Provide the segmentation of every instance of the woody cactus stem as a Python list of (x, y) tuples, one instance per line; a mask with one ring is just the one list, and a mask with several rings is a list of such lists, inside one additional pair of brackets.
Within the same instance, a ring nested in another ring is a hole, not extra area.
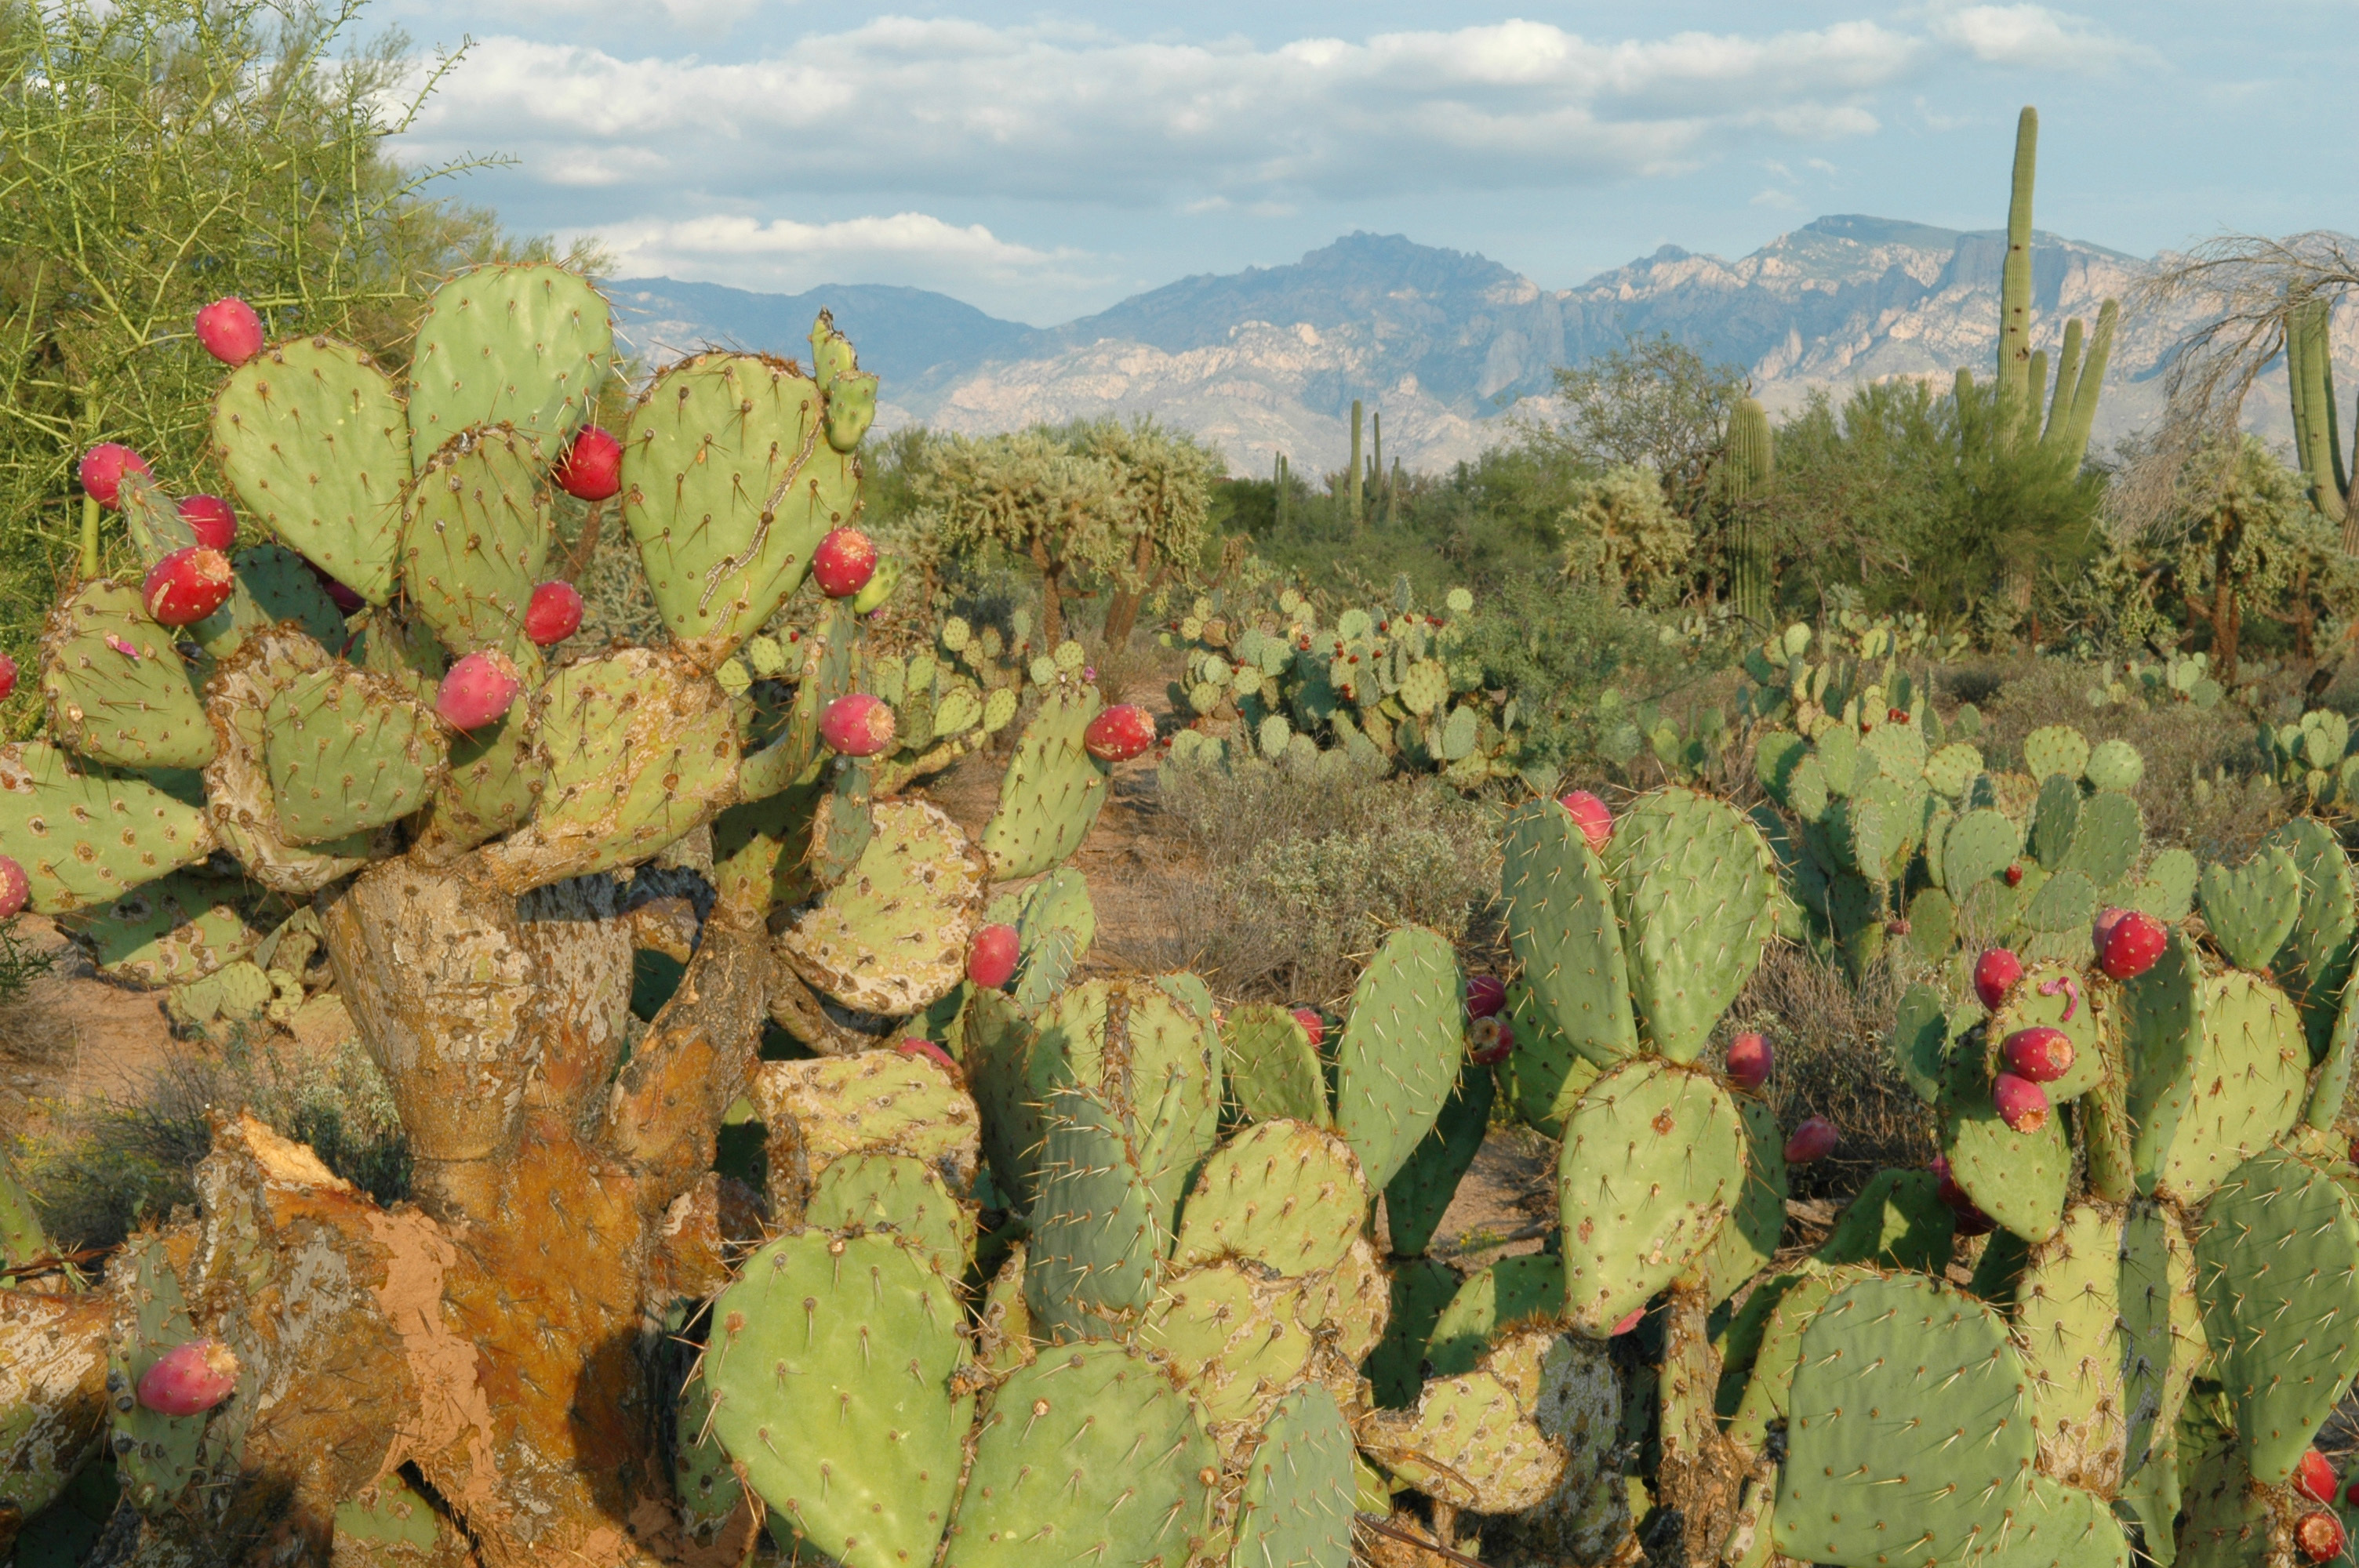
[(1749, 622), (1765, 625), (1769, 612), (1771, 577), (1768, 551), (1761, 535), (1756, 508), (1750, 504), (1767, 486), (1774, 471), (1773, 437), (1767, 412), (1757, 400), (1748, 397), (1740, 400), (1731, 416), (1724, 483), (1731, 514), (1732, 546), (1732, 594), (1737, 612)]

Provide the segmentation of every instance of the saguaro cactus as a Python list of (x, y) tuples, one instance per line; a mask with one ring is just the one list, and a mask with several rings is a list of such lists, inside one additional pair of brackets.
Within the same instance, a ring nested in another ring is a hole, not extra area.
[(1768, 484), (1774, 471), (1773, 437), (1767, 411), (1756, 399), (1741, 398), (1732, 412), (1728, 428), (1726, 456), (1723, 470), (1723, 495), (1730, 508), (1732, 597), (1737, 612), (1752, 624), (1766, 625), (1770, 611), (1771, 579), (1770, 563), (1756, 515), (1746, 503)]
[(2033, 324), (2032, 210), (2038, 125), (2036, 107), (2025, 106), (2019, 116), (2007, 222), (2007, 253), (2003, 265), (1997, 373), (2001, 408), (2022, 440), (2034, 441), (2078, 464), (2085, 454), (2118, 318), (2117, 302), (2105, 299), (2085, 347), (2079, 319), (2068, 321), (2044, 426), (2039, 406), (2046, 379), (2044, 350), (2036, 354), (2030, 346)]

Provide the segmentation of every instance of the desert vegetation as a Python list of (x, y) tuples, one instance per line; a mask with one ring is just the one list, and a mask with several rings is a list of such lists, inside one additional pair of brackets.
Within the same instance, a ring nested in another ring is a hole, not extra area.
[[(516, 241), (380, 157), (394, 53), (328, 59), (345, 26), (136, 2), (103, 12), (0, 11), (16, 73), (0, 153), (9, 613), (0, 631), (0, 1068), (54, 1092), (71, 1056), (70, 987), (162, 1010), (170, 1043), (109, 1095), (15, 1094), (0, 1157), (0, 1543), (18, 1563), (1111, 1564), (2280, 1563), (2344, 1556), (2359, 1206), (2349, 1084), (2358, 1044), (2347, 476), (2321, 323), (2353, 274), (2331, 243), (2223, 245), (2158, 285), (2216, 299), (2162, 428), (2120, 450), (2088, 449), (2116, 309), (2031, 349), (2032, 115), (2020, 129), (1997, 363), (1941, 386), (1874, 385), (1772, 421), (1735, 372), (1659, 339), (1560, 373), (1560, 411), (1446, 476), (1386, 468), (1378, 427), (1347, 472), (1236, 480), (1188, 432), (1118, 420), (973, 438), (872, 431), (880, 385), (825, 314), (794, 359), (716, 351), (649, 365), (619, 355), (595, 258)], [(2298, 362), (2294, 460), (2242, 432), (2235, 395), (2277, 353)]]

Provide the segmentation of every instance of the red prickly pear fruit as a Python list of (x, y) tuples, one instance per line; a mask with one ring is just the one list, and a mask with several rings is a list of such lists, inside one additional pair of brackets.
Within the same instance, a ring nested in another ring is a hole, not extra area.
[(473, 731), (495, 722), (507, 713), (523, 687), (513, 663), (503, 654), (495, 650), (472, 653), (456, 661), (441, 682), (436, 709), (445, 721), (462, 731)]
[(1593, 793), (1585, 791), (1574, 791), (1560, 797), (1560, 804), (1569, 812), (1593, 850), (1603, 854), (1610, 840), (1614, 824), (1613, 815), (1603, 801)]
[(2071, 1065), (2075, 1054), (2070, 1038), (2059, 1028), (2037, 1026), (2015, 1032), (2005, 1038), (2000, 1052), (2009, 1072), (2034, 1084), (2045, 1084), (2058, 1080)]
[(316, 563), (307, 559), (304, 564), (341, 613), (348, 616), (361, 609), (365, 602), (359, 594), (332, 576)]
[(967, 979), (982, 990), (1002, 989), (1015, 975), (1020, 950), (1020, 936), (1016, 925), (997, 924), (981, 927), (971, 942), (966, 967)]
[(838, 754), (853, 757), (866, 757), (879, 754), (891, 747), (897, 729), (893, 708), (871, 694), (854, 693), (832, 700), (821, 715), (821, 732), (823, 741)]
[(2002, 1005), (2022, 976), (2023, 967), (2017, 956), (2006, 947), (1997, 947), (1984, 951), (1977, 960), (1973, 973), (1973, 985), (1978, 999), (1986, 1009), (1995, 1010)]
[(1465, 996), (1466, 1011), (1471, 1019), (1478, 1019), (1495, 1016), (1505, 1009), (1506, 1000), (1505, 984), (1497, 976), (1479, 973), (1467, 981)]
[(584, 501), (603, 501), (614, 495), (620, 489), (621, 446), (615, 437), (598, 426), (583, 426), (555, 465), (552, 478), (569, 494)]
[(2034, 1131), (2045, 1125), (2051, 1111), (2046, 1092), (2039, 1084), (2011, 1071), (2000, 1071), (1993, 1080), (1993, 1098), (2001, 1119), (2013, 1130), (2023, 1133)]
[(2295, 1524), (2293, 1533), (2295, 1542), (2304, 1557), (2312, 1562), (2325, 1562), (2343, 1553), (2346, 1540), (2344, 1529), (2333, 1513), (2321, 1509), (2305, 1514)]
[(2338, 1486), (2338, 1478), (2331, 1464), (2323, 1454), (2313, 1448), (2305, 1451), (2297, 1465), (2293, 1480), (2297, 1489), (2319, 1502), (2332, 1505), (2334, 1500)]
[(2007, 866), (2004, 874), (2004, 880), (2010, 888), (2020, 885), (2024, 876), (2023, 869), (2018, 862)]
[(168, 554), (148, 572), (142, 593), (150, 616), (164, 627), (178, 627), (191, 624), (214, 613), (231, 596), (236, 583), (228, 557), (219, 550), (193, 545)]
[(2344, 1491), (2344, 1504), (2349, 1507), (2359, 1509), (2359, 1481), (2354, 1481)]
[(179, 518), (188, 525), (197, 544), (210, 549), (226, 551), (235, 540), (236, 518), (233, 508), (224, 499), (209, 494), (197, 494), (179, 501), (177, 508)]
[(17, 679), (18, 670), (14, 658), (0, 653), (0, 700), (4, 700), (12, 693)]
[(1635, 1329), (1643, 1319), (1645, 1308), (1641, 1306), (1633, 1309), (1612, 1327), (1609, 1336), (1618, 1336)]
[(1084, 732), (1084, 747), (1093, 757), (1110, 762), (1126, 761), (1150, 751), (1157, 738), (1154, 719), (1145, 708), (1133, 704), (1119, 704), (1106, 708), (1090, 722)]
[(2100, 968), (2114, 980), (2127, 980), (2144, 974), (2157, 963), (2168, 945), (2168, 929), (2160, 921), (2144, 912), (2131, 911), (2124, 913), (2108, 933), (2099, 952)]
[(11, 918), (24, 908), (29, 897), (28, 879), (22, 866), (11, 857), (0, 854), (0, 919)]
[(811, 567), (812, 574), (825, 596), (840, 599), (854, 596), (869, 582), (876, 568), (879, 555), (873, 540), (860, 530), (840, 526), (825, 535), (814, 551)]
[(957, 1070), (956, 1063), (941, 1046), (928, 1039), (913, 1036), (904, 1038), (896, 1047), (897, 1054), (920, 1057), (933, 1062), (947, 1071), (956, 1074)]
[(1475, 1019), (1468, 1032), (1469, 1059), (1479, 1065), (1489, 1066), (1505, 1060), (1512, 1054), (1514, 1040), (1511, 1027), (1495, 1015)]
[(1908, 716), (1907, 710), (1895, 707), (1887, 709), (1887, 718), (1889, 721), (1897, 723), (1904, 723), (1908, 721)]
[(1312, 1048), (1317, 1050), (1323, 1043), (1325, 1025), (1322, 1016), (1314, 1010), (1306, 1007), (1292, 1009), (1292, 1016), (1302, 1027)]
[(583, 617), (583, 600), (573, 585), (559, 579), (538, 584), (530, 596), (524, 620), (525, 633), (535, 645), (546, 647), (563, 641), (578, 631)]
[(1832, 1123), (1821, 1117), (1812, 1116), (1799, 1124), (1788, 1140), (1783, 1153), (1788, 1164), (1806, 1164), (1825, 1157), (1836, 1148), (1840, 1141), (1840, 1134)]
[(241, 1369), (234, 1355), (217, 1339), (204, 1338), (184, 1342), (165, 1354), (141, 1376), (136, 1390), (138, 1404), (165, 1416), (180, 1417), (201, 1414), (219, 1405), (234, 1390)]
[(232, 366), (242, 365), (260, 352), (266, 344), (263, 325), (255, 310), (240, 297), (225, 297), (198, 309), (194, 322), (195, 336), (202, 348), (216, 360)]
[(1739, 1087), (1756, 1091), (1768, 1079), (1773, 1066), (1774, 1054), (1769, 1043), (1759, 1033), (1745, 1032), (1732, 1038), (1726, 1053), (1726, 1070), (1729, 1079)]
[(2124, 908), (2109, 906), (2099, 913), (2092, 923), (2093, 946), (2101, 953), (2113, 931), (2129, 912)]
[(92, 446), (81, 460), (78, 477), (85, 492), (109, 510), (118, 507), (120, 485), (126, 471), (149, 476), (151, 471), (147, 461), (129, 447), (111, 442)]

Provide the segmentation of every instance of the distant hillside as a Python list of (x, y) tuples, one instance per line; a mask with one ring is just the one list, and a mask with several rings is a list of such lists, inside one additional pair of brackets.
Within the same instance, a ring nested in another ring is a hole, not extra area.
[[(611, 288), (631, 343), (656, 358), (709, 343), (800, 355), (813, 314), (824, 304), (885, 381), (880, 423), (919, 421), (978, 434), (1078, 416), (1147, 412), (1220, 444), (1236, 472), (1265, 472), (1278, 450), (1305, 470), (1336, 470), (1346, 459), (1351, 400), (1383, 413), (1386, 452), (1416, 469), (1442, 469), (1498, 439), (1500, 415), (1552, 389), (1551, 369), (1616, 348), (1631, 332), (1665, 332), (1712, 358), (1742, 364), (1773, 410), (1796, 407), (1812, 387), (1987, 367), (1995, 351), (2003, 236), (1849, 214), (1821, 218), (1734, 262), (1669, 247), (1566, 290), (1549, 291), (1486, 257), (1356, 232), (1287, 265), (1185, 278), (1062, 326), (1041, 330), (997, 319), (939, 293), (875, 286), (828, 286), (789, 297), (663, 279), (621, 280)], [(2103, 297), (2124, 296), (2149, 264), (2104, 248), (2041, 232), (2035, 241), (2035, 345), (2054, 348), (2071, 315), (2092, 320)], [(2140, 427), (2160, 407), (2158, 369), (2184, 322), (2130, 319), (2117, 342), (2096, 432), (2102, 443)], [(2284, 423), (2282, 385), (2263, 387), (2252, 412), (2266, 431)], [(2344, 342), (2345, 374), (2359, 371), (2359, 344)]]

